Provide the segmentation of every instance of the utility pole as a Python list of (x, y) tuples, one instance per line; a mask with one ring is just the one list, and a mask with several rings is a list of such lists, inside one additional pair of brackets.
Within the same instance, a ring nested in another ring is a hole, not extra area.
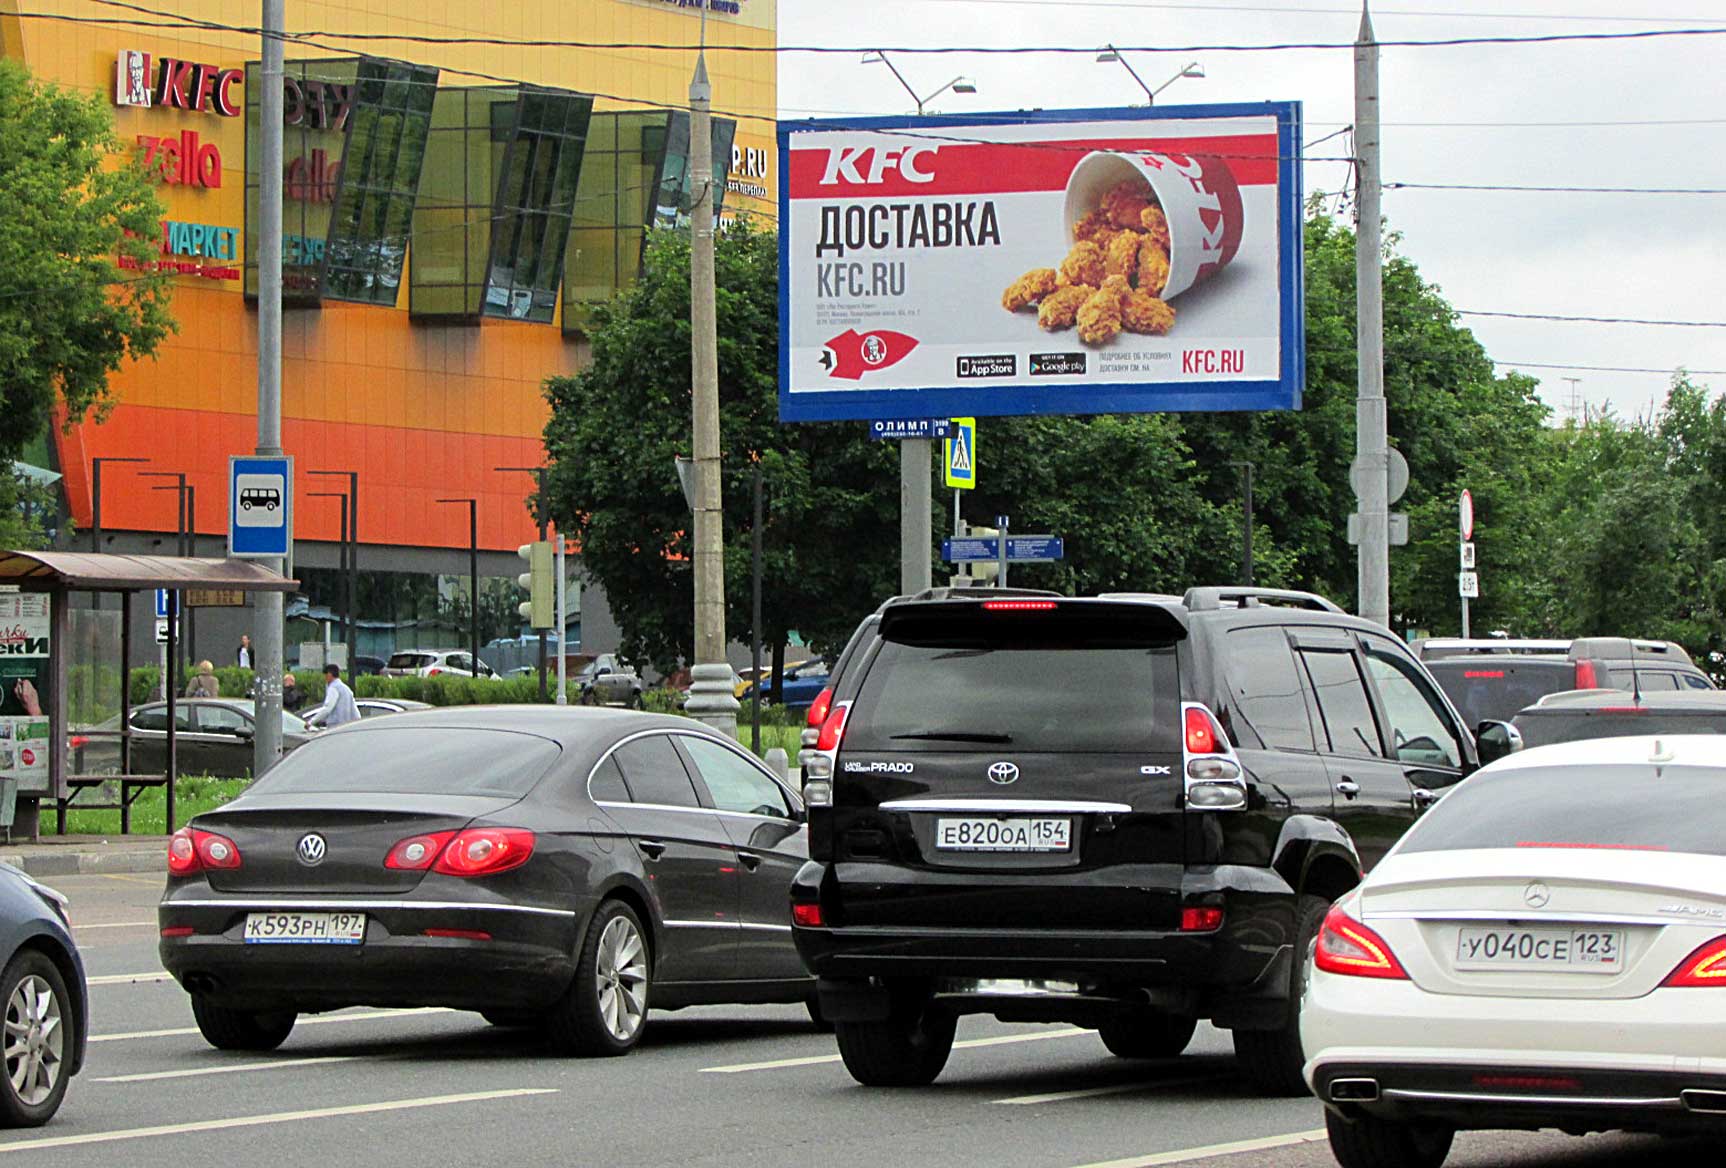
[(695, 485), (694, 530), (694, 660), (687, 713), (736, 738), (738, 703), (730, 687), (731, 670), (726, 658), (722, 497), (716, 336), (715, 211), (711, 119), (711, 88), (705, 61), (705, 31), (707, 7), (701, 9), (701, 48), (689, 89), (690, 115), (692, 379), (692, 415)]
[(1241, 582), (1243, 586), (1251, 586), (1254, 581), (1254, 507), (1253, 478), (1255, 465), (1252, 461), (1238, 460), (1229, 464), (1241, 470), (1243, 475), (1242, 486), (1243, 520)]
[(1381, 264), (1380, 113), (1378, 87), (1378, 48), (1365, 2), (1355, 52), (1355, 127), (1359, 215), (1356, 246), (1357, 290), (1357, 453), (1354, 473), (1359, 515), (1358, 610), (1360, 616), (1388, 627), (1390, 619), (1387, 414), (1383, 378), (1383, 298)]
[[(258, 341), (258, 423), (256, 453), (261, 456), (282, 456), (281, 425), (282, 254), (285, 0), (262, 0), (260, 127), (260, 217), (257, 252), (259, 268)], [(257, 593), (254, 603), (255, 730), (252, 773), (255, 778), (268, 772), (281, 757), (284, 594), (272, 590)], [(283, 560), (261, 560), (266, 569), (281, 573)]]
[(565, 557), (565, 537), (560, 528), (556, 532), (555, 552), (557, 641), (558, 651), (556, 670), (557, 683), (556, 704), (560, 706), (567, 705), (567, 587)]

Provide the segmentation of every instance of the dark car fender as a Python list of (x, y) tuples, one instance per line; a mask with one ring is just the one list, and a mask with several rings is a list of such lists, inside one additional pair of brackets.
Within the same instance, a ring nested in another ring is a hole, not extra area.
[(10, 960), (15, 953), (26, 948), (33, 948), (45, 954), (57, 967), (72, 998), (73, 1045), (69, 1061), (72, 1074), (77, 1074), (83, 1065), (88, 1037), (89, 997), (83, 962), (71, 934), (36, 893), (20, 879), (0, 879), (0, 965)]
[(1329, 818), (1311, 815), (1295, 815), (1284, 821), (1273, 852), (1272, 867), (1294, 891), (1333, 901), (1358, 885), (1362, 877), (1362, 867), (1357, 850), (1346, 830)]
[(578, 952), (585, 940), (590, 922), (600, 906), (607, 900), (618, 900), (628, 905), (642, 921), (649, 931), (650, 952), (656, 965), (661, 952), (665, 931), (654, 897), (640, 877), (626, 869), (620, 869), (601, 879), (591, 900), (581, 912), (576, 942)]

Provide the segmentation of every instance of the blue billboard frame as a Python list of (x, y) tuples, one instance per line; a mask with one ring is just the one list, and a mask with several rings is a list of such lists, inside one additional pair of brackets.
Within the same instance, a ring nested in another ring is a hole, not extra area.
[[(1223, 103), (1139, 108), (1103, 108), (781, 121), (778, 126), (779, 190), (779, 413), (781, 422), (898, 420), (945, 416), (1001, 416), (1171, 412), (1223, 412), (1301, 408), (1305, 382), (1304, 195), (1298, 156), (1302, 139), (1302, 104), (1298, 102)], [(1277, 119), (1280, 370), (1277, 380), (1210, 381), (1188, 384), (1162, 382), (1095, 386), (1080, 404), (1069, 388), (1007, 387), (874, 390), (790, 391), (790, 142), (796, 133), (882, 130), (1101, 121), (1186, 120), (1271, 115)]]

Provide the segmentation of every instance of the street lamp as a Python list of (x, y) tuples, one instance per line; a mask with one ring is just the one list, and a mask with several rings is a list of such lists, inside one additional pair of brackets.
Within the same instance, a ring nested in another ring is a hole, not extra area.
[(307, 498), (332, 498), (340, 501), (340, 537), (341, 543), (340, 572), (343, 585), (343, 612), (344, 638), (350, 648), (348, 665), (351, 673), (357, 652), (357, 636), (352, 620), (352, 599), (347, 572), (348, 563), (349, 513), (350, 508), (349, 497), (346, 492), (310, 492)]
[(1154, 105), (1156, 96), (1175, 82), (1183, 78), (1205, 78), (1205, 70), (1197, 60), (1189, 63), (1167, 81), (1154, 89), (1148, 86), (1142, 78), (1119, 51), (1110, 43), (1099, 51), (1096, 57), (1097, 63), (1119, 63), (1146, 94), (1148, 105)]
[(470, 523), (470, 614), (472, 667), (475, 678), (479, 676), (479, 581), (477, 551), (477, 499), (472, 497), (459, 498), (444, 498), (435, 500), (440, 504), (464, 504), (468, 507)]
[(349, 651), (350, 672), (358, 655), (357, 580), (358, 542), (358, 490), (359, 472), (344, 470), (311, 470), (306, 472), (309, 476), (343, 478), (348, 480), (347, 501), (345, 509), (347, 515), (346, 534), (338, 568), (343, 576), (343, 614)]
[(124, 457), (106, 456), (92, 458), (92, 550), (99, 554), (101, 550), (102, 510), (102, 468), (104, 463), (149, 463), (151, 459), (144, 457)]
[(883, 51), (875, 51), (866, 54), (862, 60), (863, 64), (884, 64), (915, 102), (918, 116), (924, 115), (926, 105), (949, 90), (956, 94), (976, 94), (978, 90), (974, 79), (958, 75), (926, 96), (920, 97), (893, 63), (888, 59)]

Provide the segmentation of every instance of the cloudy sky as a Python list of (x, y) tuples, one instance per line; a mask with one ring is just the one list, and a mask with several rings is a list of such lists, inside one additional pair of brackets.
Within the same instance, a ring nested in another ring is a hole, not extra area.
[[(1611, 42), (1384, 49), (1380, 60), (1386, 182), (1507, 185), (1726, 188), (1726, 35)], [(1726, 196), (1410, 191), (1385, 192), (1387, 225), (1402, 235), (1402, 249), (1458, 309), (1499, 312), (1726, 322)], [(1353, 40), (1360, 9), (1338, 0), (778, 0), (783, 45), (1214, 45)], [(1726, 328), (1676, 328), (1464, 317), (1492, 357), (1540, 377), (1543, 396), (1563, 414), (1575, 388), (1584, 404), (1638, 414), (1663, 397), (1669, 374), (1532, 368), (1532, 364), (1725, 371)], [(1374, 23), (1380, 41), (1726, 27), (1726, 10), (1704, 0), (1501, 0), (1375, 0)], [(1177, 81), (1158, 103), (1290, 100), (1303, 101), (1309, 143), (1340, 129), (1352, 119), (1352, 59), (1347, 50), (1266, 52), (1129, 53), (1131, 64), (1154, 88), (1196, 58), (1206, 77)], [(1132, 104), (1144, 97), (1124, 68), (1085, 56), (971, 56), (904, 57), (897, 64), (920, 93), (932, 91), (958, 73), (976, 80), (977, 95), (943, 95), (931, 108), (947, 113)], [(886, 69), (857, 57), (785, 54), (779, 68), (782, 117), (909, 113), (913, 104)], [(1347, 176), (1343, 163), (1308, 163), (1306, 190), (1337, 190)], [(1311, 152), (1328, 159), (1347, 153), (1338, 137)], [(1725, 391), (1726, 371), (1699, 379)]]

